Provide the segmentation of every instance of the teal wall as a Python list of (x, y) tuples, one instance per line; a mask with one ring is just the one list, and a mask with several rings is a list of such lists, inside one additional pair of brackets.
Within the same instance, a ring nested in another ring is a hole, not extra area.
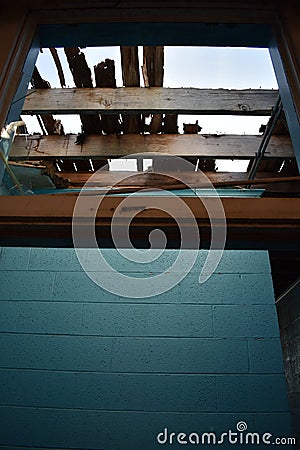
[[(236, 431), (236, 422), (247, 421), (249, 431), (268, 432), (278, 436), (291, 436), (290, 421), (278, 328), (268, 256), (264, 251), (226, 251), (214, 275), (204, 284), (198, 285), (199, 272), (208, 251), (200, 251), (194, 268), (181, 283), (168, 292), (152, 298), (133, 299), (118, 297), (103, 290), (90, 280), (80, 266), (73, 249), (2, 248), (0, 255), (0, 449), (18, 450), (27, 449), (152, 450), (158, 448), (195, 448), (195, 445), (158, 445), (156, 435), (166, 427), (171, 432), (225, 432), (230, 429)], [(106, 255), (117, 269), (141, 276), (141, 266), (146, 274), (158, 270), (158, 265), (146, 266), (122, 263), (114, 250), (106, 250)], [(177, 253), (171, 249), (163, 254), (160, 265), (165, 268)], [(235, 448), (224, 444), (220, 448)]]

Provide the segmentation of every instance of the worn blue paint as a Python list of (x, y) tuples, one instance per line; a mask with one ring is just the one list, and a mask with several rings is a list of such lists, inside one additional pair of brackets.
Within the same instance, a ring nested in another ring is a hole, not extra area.
[[(263, 251), (226, 251), (216, 272), (206, 284), (198, 285), (199, 272), (207, 255), (207, 250), (199, 251), (194, 268), (180, 284), (168, 292), (152, 298), (128, 299), (109, 294), (94, 284), (83, 271), (77, 260), (74, 249), (10, 248), (0, 248), (0, 421), (0, 449), (61, 449), (150, 450), (164, 446), (156, 443), (156, 435), (166, 427), (172, 432), (195, 432), (235, 430), (236, 422), (247, 421), (249, 431), (270, 432), (277, 436), (291, 435), (285, 381), (268, 254)], [(132, 276), (165, 270), (179, 253), (175, 250), (166, 250), (160, 261), (141, 267), (135, 263), (126, 264), (115, 250), (104, 249), (104, 254), (115, 268)], [(95, 250), (90, 249), (87, 256), (90, 269), (99, 270), (94, 264)], [(164, 447), (178, 449), (183, 447), (177, 444)], [(182, 272), (188, 272), (183, 263)], [(222, 448), (233, 448), (224, 444)]]
[[(261, 197), (265, 189), (234, 189), (226, 188), (224, 189), (188, 189), (157, 191), (154, 195), (161, 197), (165, 197), (170, 195), (169, 192), (176, 195), (180, 195), (182, 197), (202, 197), (214, 197), (231, 198), (235, 197), (242, 198), (254, 198)], [(72, 193), (85, 191), (94, 192), (98, 190), (94, 188), (80, 189), (67, 188), (69, 189), (44, 188), (42, 189), (34, 189), (33, 192), (35, 194), (60, 194), (72, 192)], [(153, 190), (148, 190), (146, 191), (138, 191), (131, 194), (138, 197), (153, 196)], [(113, 188), (109, 191), (109, 195), (114, 196), (124, 196), (124, 193), (114, 194)]]

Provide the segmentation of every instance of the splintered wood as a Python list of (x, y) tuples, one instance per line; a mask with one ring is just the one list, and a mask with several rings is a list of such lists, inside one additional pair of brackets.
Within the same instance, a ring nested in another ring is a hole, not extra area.
[[(35, 67), (32, 79), (33, 90), (29, 91), (24, 103), (23, 114), (36, 114), (42, 129), (43, 136), (16, 136), (10, 155), (10, 161), (27, 160), (44, 160), (50, 162), (55, 167), (56, 159), (60, 160), (59, 165), (70, 171), (93, 171), (107, 164), (108, 159), (144, 153), (152, 160), (152, 170), (163, 168), (170, 171), (173, 167), (169, 160), (162, 155), (157, 158), (157, 153), (182, 157), (196, 165), (197, 169), (210, 173), (216, 171), (216, 158), (250, 159), (249, 167), (256, 156), (262, 137), (261, 135), (201, 135), (201, 117), (195, 123), (183, 123), (183, 134), (178, 134), (178, 114), (260, 116), (271, 116), (279, 91), (260, 89), (233, 90), (223, 89), (171, 88), (163, 87), (164, 75), (164, 46), (143, 46), (142, 62), (140, 60), (138, 46), (120, 46), (122, 77), (122, 87), (117, 87), (114, 60), (107, 58), (95, 65), (93, 74), (87, 63), (84, 52), (78, 47), (64, 49), (75, 87), (67, 88), (61, 63), (56, 48), (50, 49), (59, 77), (61, 88), (51, 89), (50, 84), (43, 79)], [(260, 164), (258, 173), (271, 173), (275, 176), (294, 175), (298, 173), (291, 141), (284, 112), (278, 121), (264, 157)], [(77, 135), (65, 135), (62, 123), (54, 118), (52, 114), (79, 114), (82, 124), (82, 131)], [(144, 165), (142, 157), (137, 157), (137, 171), (143, 171)], [(266, 125), (262, 125), (259, 132), (263, 133)]]
[[(60, 158), (115, 158), (137, 153), (148, 153), (150, 158), (157, 152), (189, 158), (234, 158), (245, 159), (254, 157), (262, 136), (247, 135), (225, 135), (221, 136), (194, 134), (188, 135), (177, 135), (155, 134), (145, 135), (137, 134), (135, 135), (109, 135), (105, 136), (93, 135), (88, 135), (80, 146), (76, 144), (76, 135), (54, 136), (16, 136), (10, 154), (10, 160), (25, 159)], [(292, 158), (294, 155), (290, 136), (279, 137), (274, 135), (270, 141), (265, 158)]]

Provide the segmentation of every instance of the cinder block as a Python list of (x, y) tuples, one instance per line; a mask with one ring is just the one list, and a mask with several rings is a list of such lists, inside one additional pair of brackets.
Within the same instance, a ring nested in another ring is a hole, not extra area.
[(207, 337), (213, 335), (211, 306), (202, 305), (189, 305), (153, 304), (104, 304), (89, 303), (83, 305), (82, 334), (98, 334), (104, 336), (160, 336)]
[(217, 305), (213, 307), (214, 331), (216, 337), (260, 337), (264, 338), (271, 337), (279, 337), (279, 330), (276, 312), (275, 305)]
[(58, 407), (65, 408), (71, 408), (74, 406), (75, 388), (75, 374), (71, 372), (54, 371), (36, 370), (38, 371), (28, 370), (8, 370), (4, 370), (7, 377), (5, 393), (1, 400), (2, 405), (33, 407), (37, 407), (54, 408)]
[(271, 278), (269, 274), (262, 274), (258, 275), (252, 274), (230, 274), (214, 273), (204, 284), (199, 284), (199, 274), (194, 272), (189, 274), (179, 285), (180, 290), (181, 302), (184, 303), (227, 304), (274, 304), (274, 298)]
[[(183, 250), (181, 251), (169, 249), (162, 250), (158, 249), (144, 250), (142, 249), (137, 251), (129, 249), (122, 249), (117, 251), (113, 251), (110, 249), (96, 249), (89, 249), (81, 254), (86, 264), (87, 269), (93, 271), (105, 270), (102, 263), (102, 258), (111, 266), (113, 270), (124, 273), (136, 273), (140, 272), (145, 273), (161, 273), (165, 271), (173, 271), (186, 272), (191, 266), (194, 260), (195, 252), (191, 252), (188, 250)], [(202, 252), (201, 254), (196, 254), (196, 259), (201, 259), (204, 263), (205, 256)], [(171, 268), (178, 257), (180, 260), (180, 264), (176, 265), (176, 269)]]
[(101, 410), (113, 410), (122, 411), (145, 410), (145, 385), (148, 379), (147, 376), (135, 374), (97, 373), (76, 373), (76, 386), (75, 407), (92, 410), (96, 409)]
[(204, 411), (211, 412), (217, 410), (217, 402), (215, 378), (211, 376), (199, 375), (177, 375), (171, 374), (167, 375), (159, 374), (157, 375), (147, 375), (145, 386), (145, 409), (148, 411), (162, 411), (178, 412), (182, 411), (198, 413)]
[(113, 296), (102, 289), (97, 285), (83, 272), (60, 272), (56, 274), (54, 289), (53, 292), (53, 301), (72, 301), (76, 302), (99, 301), (111, 301)]
[(147, 305), (126, 304), (96, 303), (87, 303), (83, 305), (82, 328), (81, 333), (88, 335), (115, 336), (146, 336), (148, 331), (147, 310)]
[(223, 373), (232, 372), (246, 373), (249, 369), (248, 364), (247, 343), (241, 340), (232, 341), (213, 339), (164, 338), (159, 339), (149, 338), (127, 338), (119, 339), (115, 338), (114, 345), (112, 368), (113, 371), (135, 372), (198, 373), (204, 373), (202, 374), (221, 372)]
[(18, 334), (2, 334), (0, 337), (0, 346), (2, 349), (2, 364), (9, 368), (46, 369), (50, 370), (93, 371), (108, 371), (111, 367), (112, 340), (98, 337), (62, 336), (58, 336)]
[(216, 359), (216, 373), (226, 373), (230, 374), (237, 373), (241, 374), (249, 372), (249, 362), (247, 344), (246, 340), (242, 339), (235, 338), (211, 339), (211, 352), (214, 352)]
[(216, 394), (215, 381), (214, 377), (199, 375), (133, 374), (102, 374), (78, 373), (76, 385), (76, 399), (75, 408), (93, 409), (135, 411), (133, 410), (160, 412), (168, 411), (172, 412), (189, 411), (197, 412), (206, 411), (216, 411)]
[(23, 247), (20, 248), (16, 247), (1, 247), (0, 258), (0, 271), (5, 271), (9, 270), (16, 271), (21, 270), (27, 270), (31, 251), (31, 248), (27, 248)]
[(281, 345), (280, 338), (268, 339), (265, 338), (261, 339), (249, 339), (248, 343), (249, 347), (250, 371), (254, 373), (284, 373), (283, 361)]
[(227, 250), (223, 252), (221, 262), (217, 268), (217, 272), (226, 273), (251, 274), (264, 274), (271, 273), (271, 269), (269, 259), (268, 252), (264, 250)]
[(7, 381), (7, 372), (3, 369), (0, 368), (0, 403), (1, 405), (3, 398), (4, 400), (4, 395), (6, 387)]
[(0, 304), (0, 332), (22, 333), (57, 334), (81, 334), (82, 309), (82, 304), (70, 303), (42, 302), (34, 301), (30, 302), (24, 301), (20, 302), (2, 301)]
[(156, 305), (158, 304), (149, 306), (147, 319), (148, 321), (148, 330), (149, 335), (168, 336), (197, 337), (213, 337), (212, 314), (211, 306), (205, 305), (186, 305), (182, 304), (178, 305)]
[[(137, 261), (137, 254), (136, 250), (122, 249), (122, 253), (109, 249), (100, 249), (100, 254), (98, 249), (84, 249), (80, 253), (87, 269), (93, 271), (104, 270), (101, 261), (102, 257), (114, 270), (121, 272), (147, 272), (160, 273), (165, 270), (169, 271), (184, 272), (191, 271), (196, 273), (200, 273), (209, 254), (212, 255), (219, 254), (219, 251), (212, 250), (210, 251), (202, 249), (196, 254), (190, 250), (183, 250), (165, 249), (162, 253), (160, 249), (140, 250), (140, 261), (149, 261), (142, 264)], [(270, 268), (268, 252), (264, 251), (252, 251), (226, 250), (222, 255), (221, 259), (216, 269), (216, 273), (259, 274), (265, 274), (270, 273)], [(173, 266), (177, 259), (180, 264)]]
[(25, 271), (0, 271), (0, 300), (48, 300), (51, 298), (54, 279), (54, 273), (48, 272), (36, 272), (33, 276), (31, 272)]
[[(28, 447), (42, 448), (53, 447), (65, 450), (78, 449), (112, 450), (137, 449), (152, 450), (162, 448), (156, 439), (157, 434), (167, 428), (169, 438), (171, 432), (184, 432), (189, 433), (196, 432), (200, 434), (207, 432), (215, 432), (220, 434), (234, 428), (241, 419), (240, 414), (190, 413), (163, 413), (108, 411), (68, 410), (52, 409), (48, 410), (36, 408), (18, 408), (14, 407), (6, 408), (0, 407), (0, 418), (3, 428), (1, 439), (4, 444), (19, 448), (26, 443)], [(243, 418), (252, 430), (254, 426), (254, 415), (244, 413)], [(182, 445), (172, 445), (167, 446), (178, 450)], [(223, 447), (227, 450), (233, 446), (225, 446)], [(15, 423), (14, 428), (9, 425)]]
[[(113, 294), (107, 291), (98, 285), (88, 277), (88, 275), (83, 272), (61, 272), (56, 274), (53, 298), (56, 301), (68, 301), (91, 302), (134, 303), (158, 303), (176, 303), (180, 302), (180, 293), (178, 285), (173, 289), (156, 296), (140, 299), (141, 298), (124, 297)], [(133, 278), (130, 282), (138, 297), (141, 292), (141, 288), (138, 286)], [(112, 281), (112, 286), (116, 281), (113, 273), (105, 272), (100, 276), (106, 278), (111, 277)], [(177, 277), (169, 274), (168, 277), (173, 277), (177, 279)], [(144, 275), (137, 273), (136, 275), (140, 277)]]
[[(109, 293), (95, 284), (84, 272), (77, 259), (74, 249), (31, 249), (2, 249), (0, 277), (0, 332), (1, 364), (6, 369), (0, 369), (0, 419), (1, 423), (0, 448), (8, 447), (12, 450), (41, 448), (114, 450), (137, 449), (151, 450), (162, 447), (156, 441), (156, 435), (166, 427), (171, 432), (226, 432), (243, 419), (251, 430), (268, 425), (272, 429), (284, 430), (288, 421), (288, 410), (270, 268), (267, 252), (247, 251), (226, 251), (216, 271), (206, 283), (198, 284), (199, 275), (208, 254), (208, 250), (200, 251), (191, 272), (177, 285), (178, 276), (189, 271), (188, 250), (182, 253), (181, 265), (175, 270), (170, 267), (178, 255), (178, 251), (166, 250), (157, 261), (144, 265), (130, 263), (111, 249), (103, 250), (107, 260), (118, 270), (129, 275), (139, 295), (139, 285), (134, 278), (149, 277), (167, 269), (166, 275), (175, 285), (172, 289), (155, 297), (143, 298), (126, 298)], [(89, 248), (86, 253), (87, 267), (91, 270), (103, 270), (102, 266), (95, 266), (95, 251)], [(113, 272), (104, 272), (102, 277), (116, 283)], [(296, 334), (287, 356), (297, 351)], [(224, 444), (222, 448), (226, 450), (232, 447)], [(176, 450), (183, 446), (171, 445)], [(294, 357), (293, 363), (297, 368), (297, 361)], [(23, 265), (27, 257), (28, 267)]]
[(241, 411), (250, 412), (254, 411), (261, 412), (288, 412), (289, 408), (287, 400), (285, 378), (283, 374), (257, 375), (245, 375), (217, 376), (218, 404), (218, 408), (220, 412), (224, 411)]
[(6, 301), (0, 301), (0, 332), (6, 332), (17, 331), (18, 329), (18, 313), (15, 311), (19, 309), (16, 307), (17, 303), (16, 302)]
[(31, 252), (28, 266), (28, 270), (33, 271), (37, 270), (40, 271), (65, 271), (70, 272), (83, 270), (79, 262), (74, 249), (72, 248), (32, 248)]

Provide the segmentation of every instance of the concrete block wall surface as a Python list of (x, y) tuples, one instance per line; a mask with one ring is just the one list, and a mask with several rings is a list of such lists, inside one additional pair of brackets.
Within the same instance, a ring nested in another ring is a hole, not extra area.
[[(260, 443), (250, 448), (267, 447), (261, 437), (268, 432), (272, 443), (275, 438), (294, 436), (290, 427), (290, 417), (279, 332), (268, 255), (265, 251), (225, 251), (216, 272), (204, 284), (199, 284), (199, 274), (208, 252), (204, 250), (199, 251), (195, 265), (182, 281), (170, 290), (154, 297), (138, 298), (123, 297), (107, 292), (92, 281), (83, 270), (77, 259), (74, 249), (12, 248), (2, 247), (0, 256), (0, 449), (20, 450), (27, 449), (139, 450), (193, 448), (245, 448), (246, 433), (259, 433)], [(115, 250), (104, 249), (105, 257), (115, 269), (132, 277), (148, 277), (162, 271), (167, 278), (175, 275), (167, 269), (179, 253), (175, 250), (166, 250), (158, 261), (147, 265), (129, 262), (121, 258)], [(88, 250), (87, 262), (91, 270), (101, 271), (101, 267), (93, 265), (95, 250)], [(214, 435), (220, 443), (212, 446)], [(114, 272), (108, 271), (105, 276), (112, 277)], [(180, 271), (188, 271), (183, 263)], [(285, 444), (275, 448), (287, 448)]]

